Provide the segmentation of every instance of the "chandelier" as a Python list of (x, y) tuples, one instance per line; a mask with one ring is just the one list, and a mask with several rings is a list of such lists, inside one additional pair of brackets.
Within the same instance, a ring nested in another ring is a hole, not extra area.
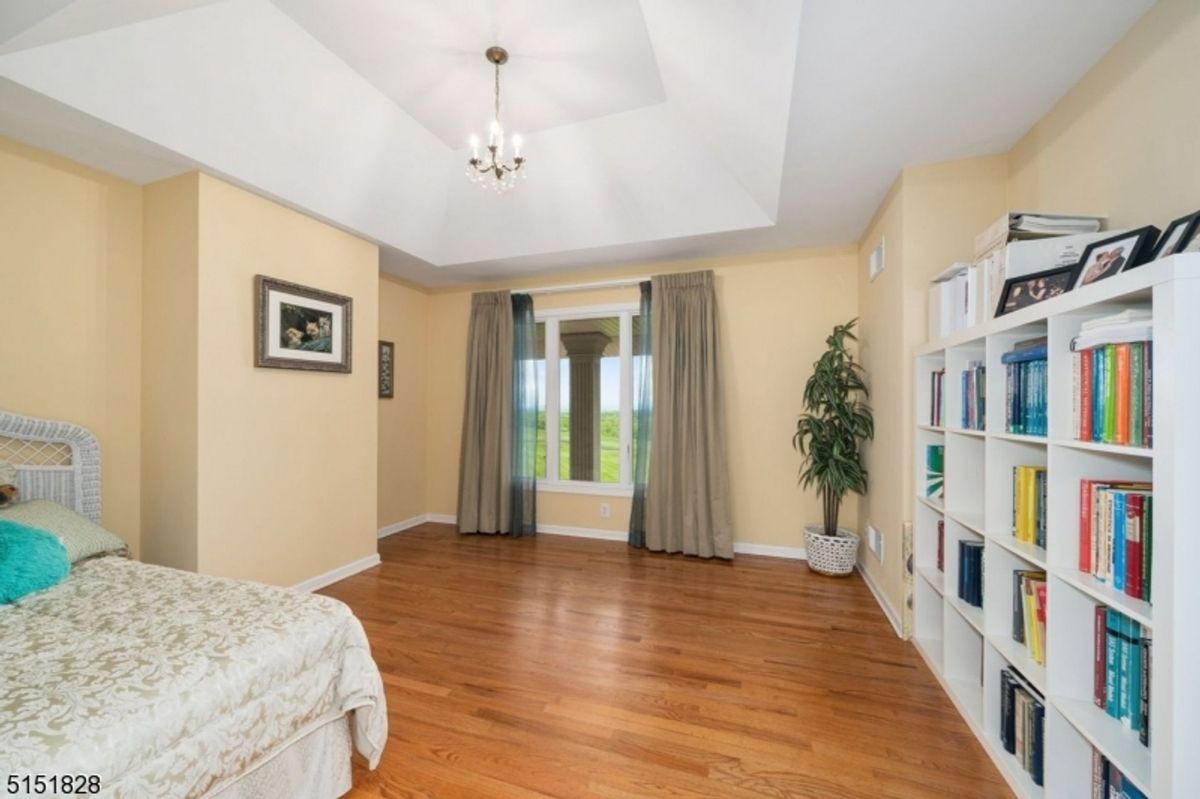
[[(500, 66), (508, 61), (508, 52), (502, 47), (494, 46), (485, 50), (485, 58), (495, 67), (494, 90), (494, 115), (489, 128), (488, 142), (485, 154), (480, 158), (480, 142), (477, 136), (472, 136), (470, 142), (473, 156), (469, 159), (466, 173), (470, 180), (484, 188), (494, 188), (498, 193), (510, 190), (515, 185), (517, 173), (521, 170), (526, 160), (521, 156), (521, 137), (517, 135), (512, 136), (513, 156), (510, 160), (505, 157), (505, 134), (500, 122)], [(527, 173), (521, 172), (522, 180)]]

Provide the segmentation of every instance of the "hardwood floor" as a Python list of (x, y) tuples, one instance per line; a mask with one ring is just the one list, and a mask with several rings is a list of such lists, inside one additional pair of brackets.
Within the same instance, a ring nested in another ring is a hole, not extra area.
[(524, 539), (460, 536), (449, 526), (429, 524), (379, 541), (383, 564), (323, 591), (348, 603), (363, 621), (388, 691), (390, 739), (379, 770), (370, 772), (356, 762), (354, 797), (684, 797), (862, 799), (947, 797), (981, 799), (1012, 795), (911, 645), (898, 640), (862, 580), (820, 578), (799, 562), (741, 555), (731, 564), (639, 552), (619, 543), (549, 536)]

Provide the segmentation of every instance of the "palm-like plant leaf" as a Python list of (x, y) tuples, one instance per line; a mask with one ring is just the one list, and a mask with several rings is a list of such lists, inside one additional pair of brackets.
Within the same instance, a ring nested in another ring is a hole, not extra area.
[(802, 456), (798, 480), (804, 488), (816, 488), (822, 497), (824, 512), (824, 532), (829, 535), (836, 534), (838, 511), (846, 492), (866, 493), (867, 485), (867, 470), (862, 462), (861, 443), (874, 437), (873, 413), (867, 401), (869, 394), (863, 367), (855, 361), (846, 342), (858, 341), (853, 332), (857, 318), (836, 326), (826, 340), (827, 349), (815, 363), (803, 393), (804, 412), (798, 419), (792, 443)]

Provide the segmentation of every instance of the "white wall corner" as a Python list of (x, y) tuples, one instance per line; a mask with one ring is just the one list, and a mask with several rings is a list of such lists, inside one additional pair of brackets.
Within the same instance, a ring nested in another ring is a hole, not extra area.
[(407, 530), (429, 521), (429, 514), (421, 514), (380, 528), (377, 533), (377, 538), (381, 539), (399, 532)]
[(292, 586), (292, 590), (307, 593), (315, 591), (380, 564), (382, 560), (377, 552), (371, 555), (296, 584)]
[(902, 621), (900, 616), (892, 605), (867, 568), (860, 560), (857, 566), (857, 570), (879, 605), (899, 638), (904, 638)]

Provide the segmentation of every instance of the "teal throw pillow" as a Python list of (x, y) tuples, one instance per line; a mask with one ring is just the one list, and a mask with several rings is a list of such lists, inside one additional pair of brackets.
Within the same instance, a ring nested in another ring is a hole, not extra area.
[(69, 574), (71, 566), (67, 552), (61, 541), (50, 533), (12, 521), (0, 520), (0, 604), (12, 603), (25, 596), (57, 585)]

